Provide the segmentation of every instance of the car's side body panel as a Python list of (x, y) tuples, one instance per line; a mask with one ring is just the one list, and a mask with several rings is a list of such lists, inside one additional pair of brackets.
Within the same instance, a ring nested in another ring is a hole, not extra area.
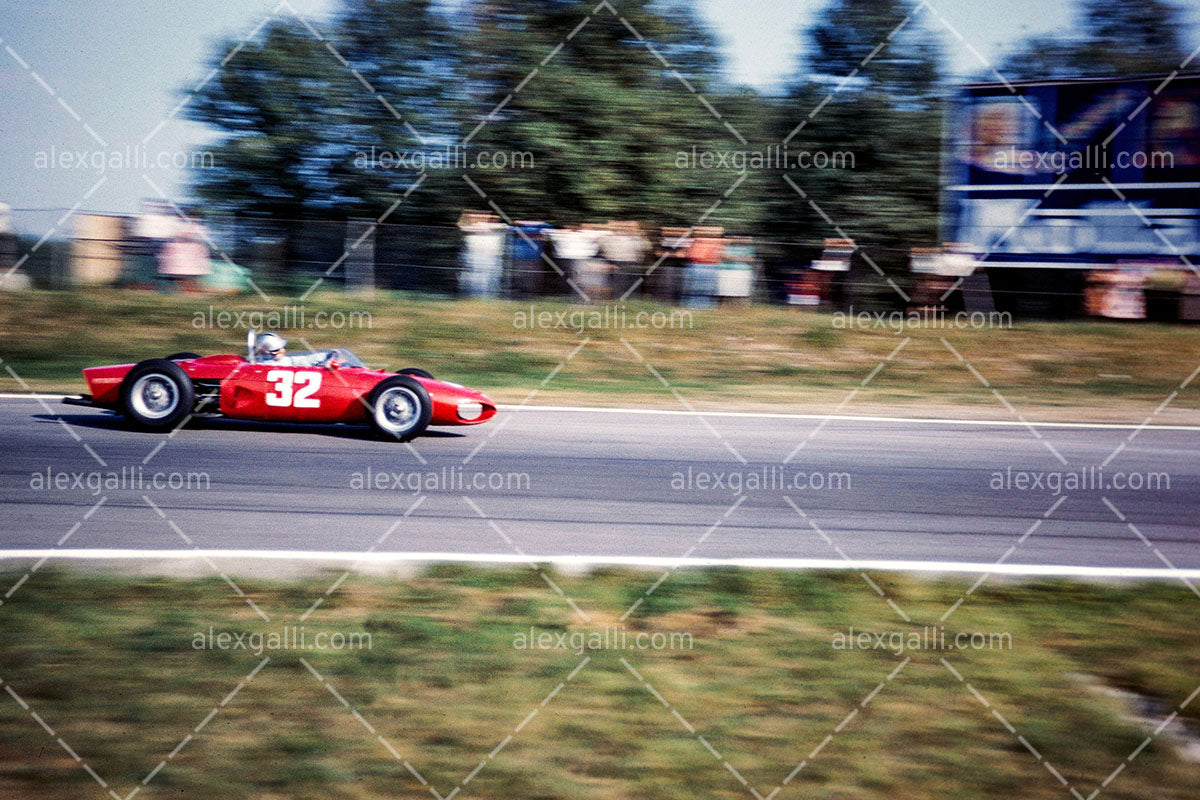
[(354, 423), (367, 421), (366, 396), (379, 380), (379, 373), (355, 368), (332, 369), (308, 366), (251, 365), (246, 363), (222, 383), (220, 408), (225, 415), (243, 419), (316, 423)]

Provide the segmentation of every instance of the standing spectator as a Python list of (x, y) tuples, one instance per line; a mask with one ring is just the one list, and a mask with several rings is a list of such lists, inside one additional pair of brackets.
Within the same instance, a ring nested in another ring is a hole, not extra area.
[[(143, 200), (140, 209), (133, 226), (133, 234), (129, 247), (131, 266), (131, 283), (149, 288), (164, 275), (161, 265), (161, 254), (167, 243), (174, 236), (177, 218), (169, 204), (158, 200)], [(169, 288), (169, 283), (159, 287), (164, 289)]]
[(687, 253), (692, 243), (687, 228), (662, 227), (661, 232), (661, 239), (654, 263), (647, 275), (651, 295), (662, 303), (679, 304), (682, 294), (682, 281), (686, 271)]
[(464, 235), (459, 282), (459, 290), (463, 295), (478, 297), (494, 297), (500, 292), (503, 267), (504, 238), (508, 229), (494, 214), (468, 211), (459, 218), (458, 226)]
[(684, 284), (685, 303), (692, 308), (711, 308), (718, 293), (717, 280), (717, 270), (722, 258), (724, 246), (723, 229), (719, 227), (701, 227), (695, 229), (687, 255), (688, 262)]
[(642, 263), (650, 244), (643, 235), (637, 222), (633, 221), (610, 221), (608, 225), (608, 234), (601, 242), (601, 254), (609, 266), (612, 296), (618, 299), (624, 298), (627, 293), (631, 292), (640, 275), (638, 269)]
[(537, 296), (543, 293), (543, 284), (547, 283), (546, 272), (553, 269), (542, 258), (543, 252), (546, 242), (545, 233), (551, 226), (545, 222), (517, 220), (511, 227), (510, 246), (511, 264), (509, 286), (511, 296), (518, 298), (528, 298)]
[[(554, 245), (556, 262), (564, 272), (564, 280), (569, 279), (590, 297), (595, 297), (593, 291), (596, 287), (598, 269), (595, 262), (599, 249), (600, 231), (587, 226), (559, 230), (547, 231)], [(569, 286), (563, 286), (562, 289), (569, 291)]]
[(207, 242), (208, 238), (200, 222), (188, 220), (176, 227), (175, 234), (163, 247), (159, 257), (160, 273), (170, 279), (183, 291), (200, 291), (203, 282), (211, 273), (211, 254)]
[(717, 275), (717, 293), (722, 304), (743, 304), (749, 301), (753, 290), (756, 267), (756, 257), (752, 240), (748, 237), (730, 237), (723, 248), (722, 259)]

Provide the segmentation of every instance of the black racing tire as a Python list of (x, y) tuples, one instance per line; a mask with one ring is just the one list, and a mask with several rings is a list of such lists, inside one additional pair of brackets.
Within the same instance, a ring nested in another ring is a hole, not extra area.
[(402, 375), (415, 376), (427, 379), (434, 380), (433, 374), (421, 368), (410, 367), (408, 368), (401, 369), (396, 372), (397, 375)]
[(376, 434), (386, 440), (408, 442), (422, 433), (429, 424), (432, 414), (432, 401), (426, 389), (413, 377), (406, 375), (396, 375), (379, 382), (368, 396), (369, 421)]
[(197, 359), (201, 357), (200, 354), (185, 351), (172, 354), (165, 357), (165, 360), (172, 361)]
[(192, 412), (195, 404), (195, 392), (190, 378), (178, 364), (166, 359), (151, 359), (137, 363), (125, 377), (120, 388), (121, 409), (125, 417), (138, 428), (151, 431), (171, 431), (184, 422)]

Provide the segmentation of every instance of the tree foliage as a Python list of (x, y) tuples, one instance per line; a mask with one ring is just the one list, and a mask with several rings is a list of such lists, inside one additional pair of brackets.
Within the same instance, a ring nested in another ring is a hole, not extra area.
[(1036, 36), (1025, 40), (1000, 64), (999, 71), (1010, 79), (1122, 75), (1165, 72), (1178, 68), (1188, 54), (1179, 34), (1184, 28), (1183, 9), (1166, 0), (1145, 0), (1135, 3), (1124, 0), (1078, 0), (1074, 29), (1065, 36)]
[[(225, 41), (211, 56), (212, 77), (189, 101), (186, 113), (216, 130), (215, 167), (195, 171), (194, 192), (214, 208), (281, 221), (389, 215), (390, 221), (453, 224), (461, 210), (496, 203), (510, 218), (538, 218), (559, 224), (629, 218), (653, 224), (722, 224), (730, 231), (812, 242), (844, 232), (860, 242), (908, 247), (936, 241), (944, 84), (942, 55), (912, 0), (834, 0), (802, 36), (805, 51), (785, 94), (774, 98), (727, 84), (718, 42), (692, 3), (681, 0), (624, 0), (614, 13), (590, 0), (341, 0), (319, 32), (282, 13), (247, 42)], [(1081, 0), (1078, 30), (1067, 39), (1031, 38), (1001, 69), (1012, 76), (1141, 72), (1175, 67), (1186, 55), (1178, 37), (1180, 10), (1165, 0)], [(798, 195), (775, 169), (739, 169), (730, 161), (706, 168), (691, 161), (693, 152), (758, 151), (785, 141), (791, 152), (849, 153), (854, 163), (788, 171), (805, 196)], [(465, 143), (468, 166), (437, 170), (361, 163), (364, 152), (438, 152)], [(509, 158), (507, 169), (486, 169), (469, 162), (483, 150)], [(398, 207), (395, 202), (421, 182)]]
[[(482, 123), (471, 144), (488, 150), (532, 153), (536, 166), (498, 176), (476, 176), (503, 208), (516, 215), (574, 221), (629, 218), (689, 225), (738, 177), (732, 173), (681, 168), (675, 164), (680, 152), (738, 148), (742, 145), (705, 104), (717, 110), (725, 106), (727, 90), (721, 83), (715, 40), (691, 6), (638, 0), (619, 4), (621, 20), (604, 10), (592, 14), (595, 3), (504, 0), (476, 3), (469, 31), (466, 74), (472, 77), (471, 94), (478, 107), (466, 134)], [(735, 218), (736, 203), (715, 218), (722, 222)], [(753, 213), (743, 213), (741, 223), (749, 222)], [(570, 35), (586, 19), (587, 25)]]
[(794, 152), (850, 153), (854, 160), (841, 168), (792, 170), (788, 176), (805, 194), (804, 198), (787, 184), (775, 187), (769, 228), (789, 232), (793, 239), (812, 241), (839, 236), (839, 228), (858, 242), (900, 246), (930, 243), (936, 235), (942, 103), (941, 58), (932, 38), (912, 15), (913, 7), (907, 0), (834, 0), (826, 14), (806, 35), (805, 57), (778, 114), (775, 132)]

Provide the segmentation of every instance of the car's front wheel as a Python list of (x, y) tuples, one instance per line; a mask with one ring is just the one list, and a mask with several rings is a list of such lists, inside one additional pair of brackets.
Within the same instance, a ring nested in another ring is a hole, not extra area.
[(432, 373), (420, 368), (410, 367), (398, 370), (396, 374), (414, 376), (432, 380), (435, 379)]
[(416, 380), (408, 376), (398, 375), (382, 381), (373, 389), (368, 398), (371, 425), (381, 437), (396, 441), (407, 442), (419, 435), (428, 425), (432, 415), (432, 402), (426, 389)]
[(132, 368), (123, 381), (121, 388), (121, 398), (124, 415), (137, 426), (147, 430), (162, 431), (172, 430), (182, 423), (192, 411), (195, 403), (195, 394), (190, 378), (178, 364), (165, 359), (151, 359), (139, 363)]

